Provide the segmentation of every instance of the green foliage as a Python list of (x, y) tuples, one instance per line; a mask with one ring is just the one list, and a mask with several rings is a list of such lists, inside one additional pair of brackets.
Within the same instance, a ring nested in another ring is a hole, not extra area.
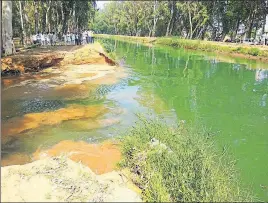
[(249, 49), (248, 53), (251, 55), (256, 56), (258, 56), (260, 51), (258, 48), (253, 48)]
[[(104, 8), (98, 12), (94, 23), (94, 27), (98, 33), (137, 36), (180, 36), (189, 39), (204, 39), (205, 37), (212, 40), (217, 39), (223, 40), (226, 35), (233, 39), (245, 37), (254, 37), (258, 29), (262, 28), (265, 23), (266, 8), (264, 0), (259, 0), (253, 1), (249, 0), (241, 1), (232, 0), (226, 1), (163, 1), (155, 0), (153, 1), (113, 1), (106, 4)], [(242, 25), (245, 26), (244, 32), (239, 29)]]
[[(55, 32), (60, 32), (75, 31), (78, 29), (83, 29), (88, 28), (89, 25), (93, 23), (93, 21), (95, 14), (95, 7), (96, 5), (95, 0), (61, 0), (57, 1), (49, 0), (44, 0), (40, 1), (14, 1), (13, 6), (12, 12), (13, 18), (13, 28), (14, 32), (12, 36), (17, 37), (22, 34), (22, 25), (21, 18), (24, 25), (24, 30), (28, 37), (35, 32), (35, 27), (37, 27), (37, 31), (44, 32), (52, 31)], [(20, 14), (20, 4), (21, 2), (22, 13), (22, 17)]]
[(122, 144), (123, 161), (120, 163), (121, 167), (128, 167), (131, 171), (133, 175), (133, 180), (142, 190), (143, 200), (151, 202), (175, 201), (186, 202), (222, 202), (245, 201), (250, 201), (251, 199), (248, 194), (239, 189), (234, 163), (226, 155), (226, 153), (220, 153), (216, 151), (211, 137), (205, 132), (197, 132), (183, 126), (183, 125), (170, 127), (161, 120), (154, 120), (146, 119), (142, 117), (136, 125), (121, 138)]

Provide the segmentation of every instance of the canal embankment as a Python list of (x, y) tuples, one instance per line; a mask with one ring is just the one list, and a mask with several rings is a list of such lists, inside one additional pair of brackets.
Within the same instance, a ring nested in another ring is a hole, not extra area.
[(182, 48), (186, 49), (220, 53), (237, 57), (263, 61), (268, 63), (268, 50), (267, 46), (255, 45), (247, 45), (239, 43), (214, 42), (210, 41), (198, 40), (194, 40), (184, 39), (177, 37), (138, 37), (134, 36), (114, 35), (100, 34), (96, 34), (96, 37), (102, 38), (106, 38), (125, 41), (132, 42), (137, 42), (142, 43), (148, 45), (159, 45), (170, 46), (176, 48)]

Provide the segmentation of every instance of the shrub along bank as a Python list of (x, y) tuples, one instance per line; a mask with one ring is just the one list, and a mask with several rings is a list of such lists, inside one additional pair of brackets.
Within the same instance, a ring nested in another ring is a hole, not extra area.
[(246, 201), (251, 201), (250, 196), (239, 188), (236, 171), (234, 169), (234, 163), (227, 157), (226, 153), (219, 153), (215, 148), (211, 139), (207, 136), (205, 132), (199, 133), (182, 126), (171, 127), (159, 120), (150, 120), (142, 118), (128, 133), (121, 138), (123, 159), (119, 166), (131, 169), (132, 179), (142, 190), (143, 201), (151, 201), (162, 202), (174, 201), (185, 202), (223, 202)]

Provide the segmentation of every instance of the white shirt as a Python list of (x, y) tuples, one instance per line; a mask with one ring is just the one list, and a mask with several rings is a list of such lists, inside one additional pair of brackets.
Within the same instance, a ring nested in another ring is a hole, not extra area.
[(33, 41), (36, 41), (37, 40), (37, 36), (35, 35), (33, 35), (32, 38)]
[(71, 36), (73, 42), (75, 39), (75, 35), (73, 34)]
[(71, 40), (70, 35), (71, 34), (67, 34), (67, 41), (70, 41)]
[(41, 36), (41, 41), (45, 41), (45, 37), (42, 33)]

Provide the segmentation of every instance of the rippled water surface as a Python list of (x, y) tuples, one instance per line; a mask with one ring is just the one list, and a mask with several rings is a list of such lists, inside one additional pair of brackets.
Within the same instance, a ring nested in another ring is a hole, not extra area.
[[(168, 120), (175, 122), (179, 120), (184, 120), (189, 123), (207, 128), (215, 135), (215, 139), (219, 149), (227, 147), (229, 151), (237, 161), (237, 168), (241, 175), (242, 182), (253, 189), (255, 195), (263, 200), (268, 200), (268, 68), (267, 64), (254, 61), (198, 52), (188, 51), (163, 47), (148, 47), (137, 44), (121, 42), (109, 41), (122, 65), (128, 73), (127, 77), (122, 78), (115, 83), (100, 85), (85, 83), (83, 87), (77, 87), (70, 89), (61, 89), (57, 92), (53, 83), (41, 82), (31, 80), (24, 84), (7, 88), (2, 82), (2, 126), (6, 123), (13, 122), (13, 126), (25, 124), (20, 118), (25, 114), (47, 112), (52, 111), (56, 112), (60, 109), (66, 109), (61, 115), (69, 114), (64, 121), (60, 118), (61, 122), (56, 121), (50, 125), (39, 125), (29, 130), (23, 130), (25, 126), (20, 127), (15, 133), (10, 132), (11, 139), (2, 144), (2, 157), (4, 158), (16, 153), (22, 153), (31, 154), (39, 148), (47, 148), (63, 140), (83, 140), (89, 142), (100, 141), (114, 136), (134, 123), (137, 119), (135, 114), (140, 112), (145, 113), (151, 112), (163, 116)], [(94, 106), (94, 111), (100, 111), (100, 113), (90, 117), (80, 117), (70, 116), (69, 108), (78, 109), (83, 113), (89, 106)], [(98, 109), (105, 108), (104, 112)], [(53, 115), (57, 118), (57, 113)]]

